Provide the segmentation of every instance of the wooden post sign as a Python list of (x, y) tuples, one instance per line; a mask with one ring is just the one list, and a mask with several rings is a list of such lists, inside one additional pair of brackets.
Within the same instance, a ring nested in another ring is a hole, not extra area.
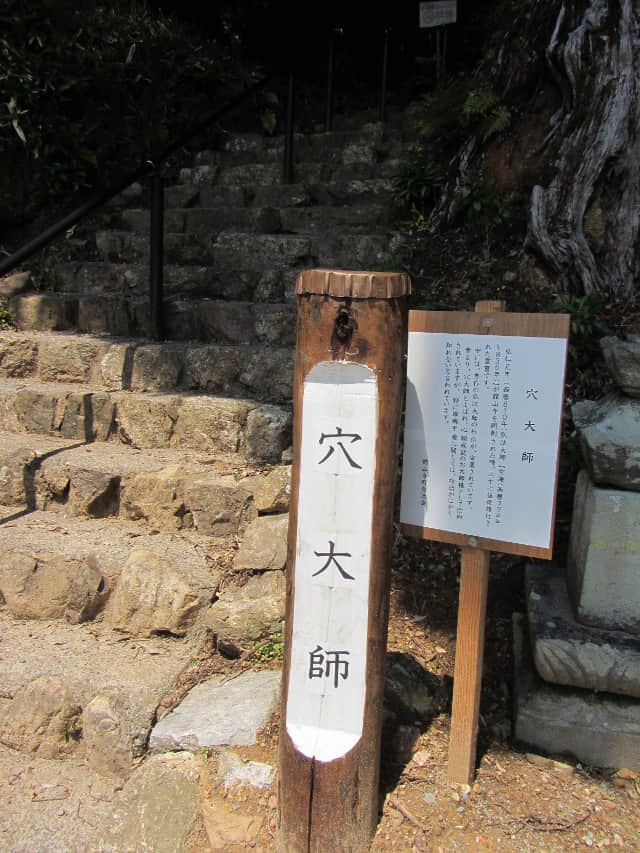
[(474, 776), (490, 550), (549, 559), (551, 555), (569, 316), (500, 313), (503, 303), (478, 303), (476, 313), (410, 311), (401, 516), (401, 527), (409, 535), (463, 546), (449, 762), (449, 780), (469, 784)]
[(294, 454), (288, 548), (287, 597), (279, 767), (279, 849), (284, 853), (368, 850), (377, 823), (380, 746), (383, 703), (396, 452), (401, 410), (406, 336), (406, 298), (411, 286), (406, 274), (309, 270), (298, 276), (297, 346), (294, 385)]

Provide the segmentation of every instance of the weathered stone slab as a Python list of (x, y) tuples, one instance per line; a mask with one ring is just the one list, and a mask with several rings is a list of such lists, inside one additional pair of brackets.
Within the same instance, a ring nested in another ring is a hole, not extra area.
[(2, 331), (0, 335), (0, 374), (9, 377), (22, 377), (32, 375), (36, 369), (38, 354), (38, 344), (31, 338), (14, 332)]
[(523, 616), (515, 613), (514, 620), (515, 700), (514, 723), (514, 738), (547, 753), (571, 755), (584, 763), (599, 767), (624, 767), (640, 773), (640, 701), (630, 698), (608, 696), (585, 690), (580, 690), (546, 684), (535, 673), (526, 641)]
[(288, 514), (270, 516), (261, 516), (255, 519), (248, 527), (240, 549), (237, 554), (234, 563), (234, 570), (281, 570), (285, 567), (287, 555)]
[(77, 298), (50, 293), (30, 293), (13, 296), (9, 301), (9, 310), (13, 322), (16, 328), (24, 330), (66, 330), (74, 328), (76, 322), (78, 310)]
[(536, 671), (547, 682), (640, 698), (640, 637), (619, 631), (610, 631), (584, 626), (575, 619), (568, 596), (564, 571), (554, 566), (529, 564), (526, 571), (526, 584), (530, 640)]
[(612, 374), (619, 388), (626, 394), (636, 398), (640, 397), (640, 334), (629, 335), (624, 341), (614, 336), (604, 337), (600, 342), (602, 351), (608, 368)]
[(100, 378), (98, 367), (99, 361), (107, 352), (110, 346), (108, 342), (86, 337), (80, 337), (44, 335), (38, 337), (38, 374), (41, 381), (48, 382), (99, 382)]
[(216, 676), (194, 687), (180, 705), (159, 721), (152, 731), (149, 742), (149, 750), (154, 753), (176, 750), (196, 751), (200, 749), (230, 746), (248, 746), (255, 743), (258, 733), (269, 721), (278, 708), (280, 689), (281, 673), (274, 671), (247, 671), (229, 681), (224, 676)]
[(207, 611), (205, 622), (221, 641), (243, 647), (281, 631), (284, 618), (286, 586), (284, 572), (272, 571), (250, 577), (245, 585), (239, 589), (223, 594)]
[(258, 512), (262, 514), (285, 513), (289, 510), (291, 487), (291, 466), (277, 466), (264, 477), (259, 479), (254, 488), (254, 499)]
[(123, 393), (114, 395), (118, 436), (122, 442), (140, 448), (168, 447), (173, 433), (180, 406), (180, 399), (169, 395), (136, 395)]
[(154, 709), (147, 699), (141, 701), (138, 697), (115, 687), (106, 690), (93, 698), (83, 711), (82, 718), (82, 729), (89, 763), (92, 768), (103, 775), (128, 776), (145, 753), (148, 736), (152, 726), (154, 717)]
[(640, 491), (640, 399), (631, 399), (618, 394), (609, 395), (598, 402), (586, 401), (576, 403), (572, 408), (572, 416), (580, 437), (581, 445), (586, 464), (592, 479), (595, 483), (625, 489)]
[(197, 758), (187, 754), (156, 756), (147, 761), (131, 776), (117, 800), (109, 825), (105, 827), (105, 842), (99, 848), (112, 851), (152, 851), (156, 853), (176, 853), (187, 849), (187, 842), (197, 820), (200, 772)]
[(0, 705), (0, 742), (14, 749), (36, 755), (41, 758), (61, 758), (71, 753), (77, 745), (81, 732), (81, 708), (71, 684), (58, 677), (45, 675), (34, 680), (16, 692), (12, 700)]
[(137, 346), (134, 353), (131, 380), (131, 388), (135, 390), (153, 391), (172, 390), (179, 386), (183, 367), (183, 348), (164, 344)]
[(280, 349), (257, 349), (249, 354), (243, 363), (239, 378), (240, 382), (244, 385), (259, 399), (288, 400), (292, 398), (293, 392), (293, 377), (294, 355), (293, 350)]
[(291, 444), (292, 434), (292, 416), (290, 411), (281, 407), (265, 404), (250, 411), (247, 417), (244, 444), (246, 454), (248, 459), (276, 462), (280, 461), (283, 451)]
[(238, 349), (216, 345), (204, 345), (196, 347), (188, 347), (185, 354), (183, 381), (185, 387), (189, 389), (200, 389), (205, 392), (222, 393), (230, 393), (234, 385), (237, 381), (240, 370), (240, 353)]
[(27, 506), (33, 506), (34, 501), (33, 486), (33, 468), (36, 457), (35, 452), (29, 448), (23, 447), (4, 454), (0, 462), (0, 504), (8, 506), (22, 505)]
[(148, 636), (159, 633), (169, 633), (180, 637), (194, 624), (201, 610), (211, 603), (220, 582), (220, 574), (214, 571), (208, 575), (188, 566), (173, 566), (167, 561), (146, 550), (138, 550), (131, 555), (124, 566), (108, 608), (108, 620), (115, 629)]
[(235, 454), (240, 448), (243, 430), (250, 407), (247, 402), (220, 398), (196, 397), (183, 399), (175, 429), (171, 437), (170, 447), (186, 447), (207, 452), (218, 451)]
[(234, 476), (201, 475), (188, 478), (185, 483), (184, 495), (185, 505), (192, 518), (194, 528), (204, 535), (237, 535), (257, 514), (253, 504), (251, 491), (247, 485), (237, 482)]
[(94, 617), (104, 602), (106, 595), (106, 581), (93, 559), (74, 560), (49, 552), (32, 554), (14, 549), (2, 551), (0, 562), (0, 590), (12, 615), (20, 618), (41, 619), (66, 618), (72, 625)]
[(640, 632), (640, 493), (595, 487), (584, 469), (577, 479), (568, 557), (568, 586), (572, 602), (579, 620), (590, 625), (635, 633)]

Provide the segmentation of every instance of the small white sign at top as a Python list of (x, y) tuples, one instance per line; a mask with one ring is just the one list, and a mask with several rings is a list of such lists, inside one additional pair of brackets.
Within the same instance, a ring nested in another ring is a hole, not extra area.
[(457, 4), (456, 0), (436, 0), (431, 2), (421, 2), (419, 5), (419, 24), (421, 28), (428, 28), (440, 26), (456, 22), (457, 18)]

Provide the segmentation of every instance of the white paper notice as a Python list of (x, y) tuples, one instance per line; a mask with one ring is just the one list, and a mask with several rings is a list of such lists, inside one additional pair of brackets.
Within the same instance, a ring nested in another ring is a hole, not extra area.
[(416, 526), (545, 548), (550, 546), (567, 340), (552, 338), (413, 332), (409, 333), (407, 399), (405, 421), (401, 522)]
[(369, 586), (378, 402), (376, 376), (370, 368), (356, 363), (328, 362), (317, 365), (306, 378), (303, 393), (300, 474), (291, 657), (286, 716), (286, 728), (298, 752), (326, 763), (344, 755), (361, 739), (364, 713)]

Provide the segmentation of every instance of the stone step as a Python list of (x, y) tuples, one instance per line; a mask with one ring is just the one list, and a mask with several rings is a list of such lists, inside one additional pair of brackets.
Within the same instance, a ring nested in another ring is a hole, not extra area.
[[(383, 126), (373, 124), (359, 131), (337, 131), (308, 134), (296, 133), (292, 139), (295, 163), (303, 163), (312, 161), (350, 163), (376, 161), (389, 156), (397, 156), (406, 148), (406, 144), (397, 133), (385, 134)], [(218, 149), (198, 152), (194, 159), (194, 165), (238, 165), (257, 162), (282, 164), (284, 152), (284, 136), (270, 137), (255, 133), (228, 134)]]
[[(209, 208), (201, 207), (173, 208), (167, 207), (164, 213), (164, 226), (166, 234), (192, 234), (211, 237), (223, 230), (231, 229), (254, 233), (275, 233), (281, 230), (280, 213), (274, 208), (265, 208), (221, 205)], [(137, 208), (128, 208), (112, 219), (111, 228), (141, 232), (148, 236), (150, 228), (150, 214), (148, 210)]]
[(0, 429), (13, 433), (33, 433), (90, 443), (96, 441), (127, 444), (140, 449), (171, 448), (209, 453), (237, 453), (238, 459), (277, 462), (291, 442), (291, 413), (289, 408), (250, 400), (190, 394), (122, 391), (110, 391), (95, 385), (37, 381), (30, 378), (1, 378), (0, 383)]
[[(11, 378), (33, 378), (45, 382), (87, 382), (110, 391), (176, 391), (213, 393), (277, 403), (288, 402), (292, 397), (295, 326), (295, 315), (289, 306), (266, 306), (260, 317), (249, 303), (172, 303), (175, 312), (169, 318), (189, 340), (154, 343), (146, 341), (60, 333), (52, 334), (29, 330), (18, 332), (0, 330), (0, 376)], [(228, 338), (235, 336), (237, 344), (196, 343), (193, 339), (222, 337), (224, 332)], [(271, 340), (284, 342), (287, 346), (272, 346)]]
[[(335, 266), (343, 268), (361, 268), (382, 261), (389, 246), (389, 234), (349, 233), (341, 230), (319, 233), (314, 236), (297, 234), (250, 234), (229, 230), (208, 238), (193, 234), (165, 234), (165, 256), (170, 263), (185, 265), (212, 265), (218, 272), (233, 275), (238, 271), (258, 271), (320, 266)], [(123, 231), (101, 231), (96, 234), (96, 246), (104, 259), (116, 263), (145, 261), (149, 256), (149, 236)]]
[[(182, 168), (179, 173), (179, 183), (197, 186), (220, 186), (224, 187), (243, 186), (268, 187), (277, 186), (283, 183), (283, 168), (281, 163), (253, 162), (222, 167), (218, 165), (200, 165)], [(369, 158), (350, 162), (339, 157), (318, 162), (299, 162), (294, 164), (293, 169), (295, 180), (306, 185), (321, 184), (343, 184), (351, 180), (370, 180), (381, 177), (391, 178), (396, 173), (399, 163), (395, 160), (378, 163), (373, 154)]]
[[(220, 298), (232, 300), (254, 299), (263, 303), (278, 302), (293, 294), (297, 269), (275, 270), (237, 270), (232, 277), (210, 266), (184, 266), (167, 264), (164, 268), (164, 294), (167, 299), (184, 298)], [(135, 297), (148, 302), (149, 294), (149, 264), (117, 264), (101, 261), (86, 261), (79, 263), (60, 263), (55, 266), (55, 276), (52, 286), (55, 291), (94, 297), (100, 295), (124, 297)], [(90, 331), (85, 322), (83, 330)], [(80, 314), (82, 318), (82, 304), (80, 300)]]
[[(164, 222), (166, 232), (173, 234), (187, 233), (210, 237), (224, 230), (276, 234), (280, 232), (299, 234), (325, 232), (330, 228), (342, 228), (347, 227), (356, 231), (367, 230), (388, 225), (392, 220), (393, 209), (388, 205), (376, 204), (354, 205), (324, 205), (284, 207), (279, 210), (274, 208), (240, 207), (223, 206), (208, 208), (197, 207), (180, 209), (168, 208), (165, 212)], [(112, 217), (110, 227), (116, 230), (140, 232), (145, 237), (150, 231), (150, 212), (144, 209), (133, 208), (122, 211), (118, 217)]]
[[(30, 340), (39, 341), (43, 352), (57, 348), (63, 331), (73, 329), (85, 334), (78, 340), (86, 343), (88, 335), (146, 338), (151, 334), (148, 300), (113, 296), (79, 296), (63, 293), (26, 293), (12, 299), (10, 308), (15, 326), (22, 334), (15, 338), (9, 330), (0, 330), (0, 374), (10, 371), (13, 376), (20, 368), (8, 349), (14, 343), (25, 348), (26, 332), (32, 332)], [(165, 335), (171, 341), (187, 340), (193, 343), (194, 351), (201, 351), (203, 345), (193, 341), (207, 341), (211, 344), (256, 345), (255, 352), (238, 352), (238, 364), (241, 369), (261, 347), (268, 346), (274, 363), (274, 370), (282, 365), (283, 354), (276, 352), (271, 348), (292, 349), (295, 344), (295, 306), (291, 303), (269, 303), (262, 305), (252, 302), (203, 299), (174, 299), (163, 302)], [(49, 330), (58, 332), (50, 343), (35, 333)], [(197, 388), (190, 376), (186, 384), (176, 387)], [(101, 349), (108, 347), (108, 341), (100, 338)], [(263, 360), (268, 361), (269, 353), (264, 353)], [(284, 398), (292, 396), (290, 390)], [(26, 371), (31, 361), (24, 365)], [(209, 353), (215, 356), (215, 348)]]
[(118, 517), (133, 520), (142, 519), (149, 524), (166, 532), (182, 530), (196, 531), (207, 537), (238, 537), (257, 514), (254, 502), (254, 489), (264, 490), (266, 476), (255, 465), (241, 464), (232, 455), (218, 454), (213, 456), (166, 449), (141, 450), (113, 443), (82, 443), (39, 435), (0, 433), (4, 456), (0, 470), (0, 504), (30, 510), (56, 512), (68, 517), (91, 518)]
[[(229, 270), (230, 264), (234, 270), (294, 267), (300, 259), (312, 256), (312, 241), (308, 236), (271, 234), (248, 234), (243, 231), (232, 231), (228, 230), (215, 235), (164, 233), (164, 255), (167, 263), (186, 265), (211, 265)], [(149, 261), (149, 236), (125, 231), (108, 230), (96, 232), (96, 244), (98, 251), (103, 258), (112, 262), (132, 262)], [(240, 244), (244, 251), (240, 254), (236, 253), (230, 261), (228, 257), (228, 248), (230, 243), (235, 247)]]

